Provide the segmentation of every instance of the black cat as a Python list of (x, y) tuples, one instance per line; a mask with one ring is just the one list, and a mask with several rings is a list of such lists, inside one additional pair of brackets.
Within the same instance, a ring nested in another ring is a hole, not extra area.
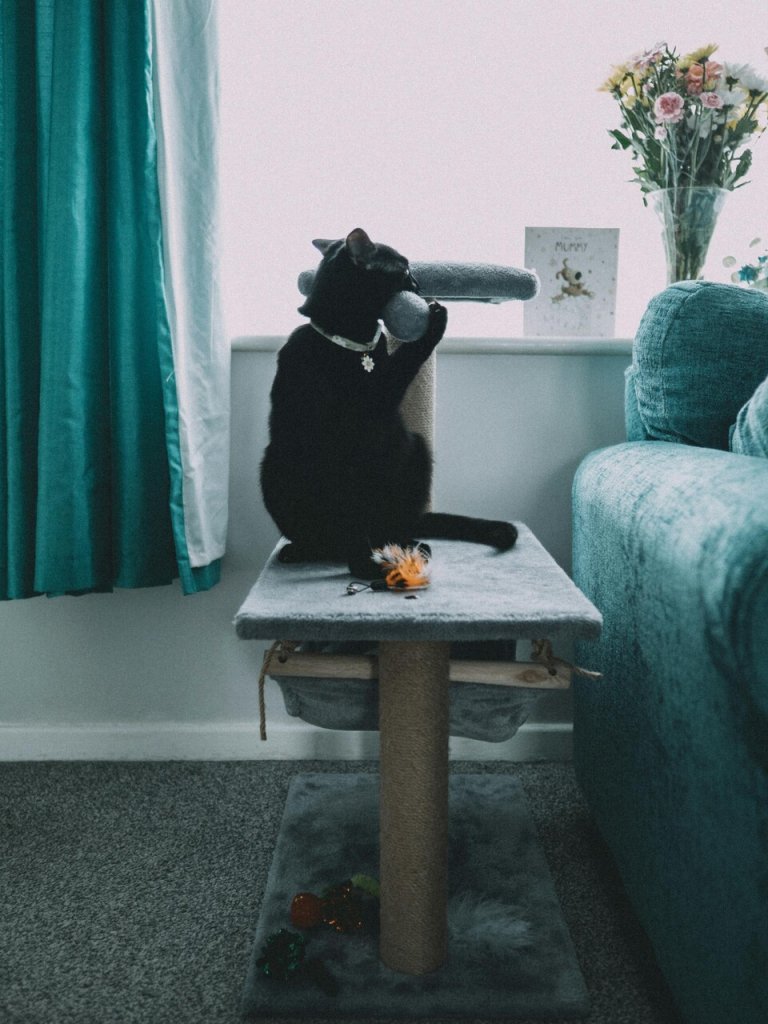
[(431, 488), (432, 459), (424, 438), (407, 430), (398, 410), (407, 388), (444, 334), (447, 318), (445, 307), (430, 302), (428, 328), (420, 340), (403, 344), (390, 356), (378, 321), (386, 304), (397, 291), (417, 289), (406, 259), (390, 247), (373, 243), (362, 229), (355, 229), (345, 240), (313, 242), (323, 254), (310, 295), (299, 309), (311, 322), (294, 331), (278, 354), (278, 366), (271, 393), (270, 440), (261, 465), (261, 485), (266, 508), (289, 543), (280, 550), (281, 562), (346, 561), (353, 576), (369, 580), (380, 575), (380, 568), (370, 559), (371, 549), (390, 543), (412, 546), (421, 537), (474, 541), (505, 550), (515, 544), (517, 528), (506, 522), (426, 512)]

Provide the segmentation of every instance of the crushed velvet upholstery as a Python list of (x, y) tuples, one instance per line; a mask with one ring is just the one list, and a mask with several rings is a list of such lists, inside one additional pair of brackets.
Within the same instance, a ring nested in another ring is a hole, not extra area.
[(690, 282), (670, 287), (652, 302), (636, 338), (627, 387), (628, 443), (592, 453), (580, 466), (574, 484), (574, 580), (605, 616), (600, 641), (589, 646), (590, 664), (604, 673), (602, 682), (574, 682), (574, 756), (578, 778), (687, 1024), (763, 1024), (768, 1018), (768, 512), (768, 461), (727, 452), (728, 436), (739, 411), (768, 372), (768, 300), (737, 288)]
[(729, 431), (741, 407), (768, 374), (768, 295), (723, 284), (690, 281), (677, 283), (652, 300), (641, 321), (635, 341), (632, 365), (628, 374), (628, 387), (635, 395), (642, 433), (628, 433), (629, 440), (651, 439), (728, 449)]
[(768, 377), (766, 377), (749, 400), (742, 407), (730, 432), (730, 448), (734, 453), (764, 458), (768, 458)]

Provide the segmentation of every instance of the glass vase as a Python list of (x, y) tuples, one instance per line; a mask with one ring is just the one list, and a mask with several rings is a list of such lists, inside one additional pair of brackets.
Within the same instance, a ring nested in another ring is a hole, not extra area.
[(657, 190), (648, 194), (649, 203), (656, 211), (662, 223), (662, 236), (667, 264), (667, 284), (683, 280), (696, 280), (700, 278), (718, 216), (728, 194), (728, 190), (713, 186), (681, 187)]

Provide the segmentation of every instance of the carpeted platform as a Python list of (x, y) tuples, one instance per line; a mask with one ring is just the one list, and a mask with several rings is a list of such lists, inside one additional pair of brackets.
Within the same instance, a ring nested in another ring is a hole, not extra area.
[(430, 1018), (445, 1015), (473, 1018), (561, 1018), (585, 1016), (589, 1008), (587, 992), (520, 783), (506, 776), (455, 774), (450, 779), (449, 880), (449, 953), (444, 967), (423, 977), (413, 977), (389, 970), (380, 963), (375, 935), (340, 935), (322, 926), (307, 932), (307, 957), (320, 957), (338, 982), (338, 993), (331, 997), (306, 980), (288, 983), (266, 978), (256, 964), (268, 935), (290, 926), (289, 909), (292, 896), (301, 891), (320, 892), (354, 874), (378, 875), (378, 775), (325, 773), (299, 775), (291, 785), (259, 920), (243, 998), (243, 1013), (254, 1016)]
[(517, 522), (518, 540), (510, 551), (500, 552), (469, 542), (431, 540), (430, 584), (413, 602), (404, 591), (364, 592), (351, 599), (346, 591), (350, 576), (339, 563), (281, 564), (277, 559), (281, 539), (235, 617), (237, 635), (243, 639), (288, 638), (319, 642), (364, 640), (425, 641), (476, 641), (548, 637), (552, 642), (599, 636), (602, 619), (598, 609), (584, 596), (525, 524)]

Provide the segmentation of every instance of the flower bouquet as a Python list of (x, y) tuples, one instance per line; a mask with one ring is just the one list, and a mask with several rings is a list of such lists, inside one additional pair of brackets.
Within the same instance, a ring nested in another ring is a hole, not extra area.
[(610, 92), (620, 105), (621, 128), (608, 131), (614, 140), (613, 148), (631, 151), (636, 178), (642, 190), (644, 202), (650, 199), (662, 218), (669, 281), (699, 277), (718, 215), (727, 192), (746, 183), (743, 179), (752, 164), (752, 151), (746, 146), (765, 129), (764, 117), (768, 107), (768, 81), (748, 65), (721, 64), (712, 59), (717, 47), (711, 44), (682, 57), (666, 44), (661, 44), (615, 68), (601, 89)]

